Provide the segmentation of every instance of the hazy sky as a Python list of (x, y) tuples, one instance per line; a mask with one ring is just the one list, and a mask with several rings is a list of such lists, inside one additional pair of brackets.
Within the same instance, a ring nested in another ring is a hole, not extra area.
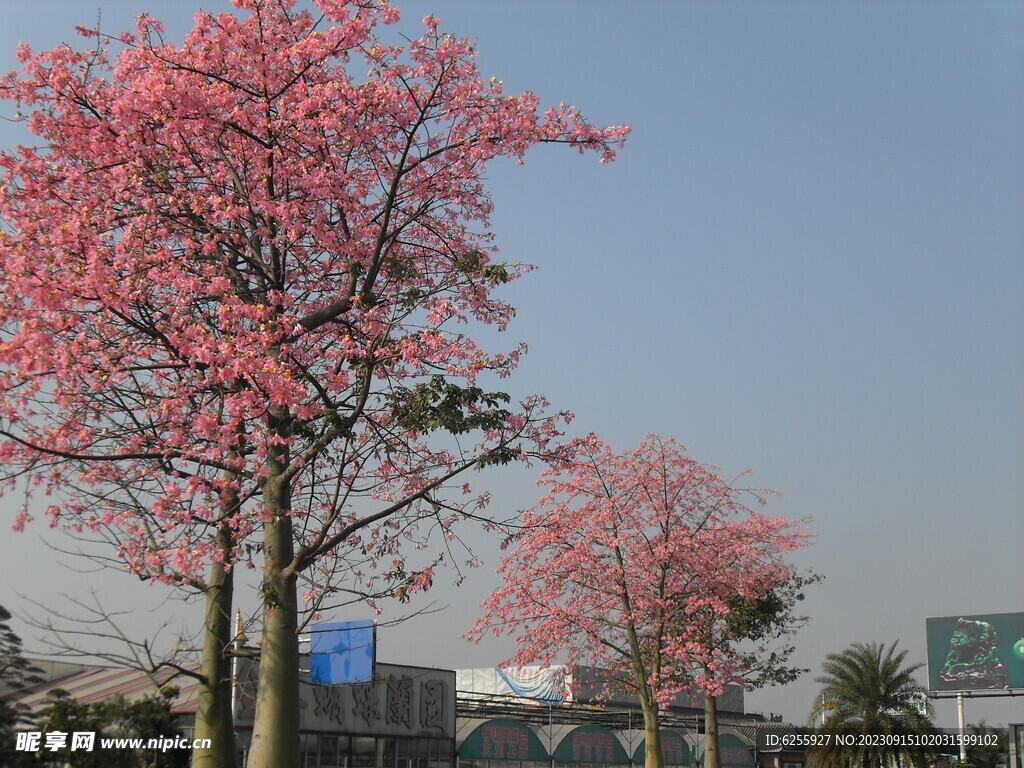
[[(748, 710), (778, 713), (802, 723), (811, 706), (821, 661), (854, 641), (901, 641), (914, 661), (925, 661), (925, 617), (1024, 610), (1024, 257), (1024, 5), (1013, 2), (669, 2), (407, 0), (401, 28), (413, 37), (423, 14), (439, 15), (443, 29), (476, 40), (483, 74), (504, 79), (507, 90), (534, 90), (546, 103), (571, 102), (594, 122), (633, 124), (627, 147), (610, 167), (554, 146), (532, 152), (522, 167), (507, 163), (490, 168), (493, 223), (504, 258), (542, 267), (506, 292), (520, 314), (500, 346), (526, 340), (531, 350), (510, 386), (516, 393), (544, 392), (557, 407), (576, 411), (575, 431), (596, 431), (620, 450), (632, 448), (647, 431), (677, 436), (699, 458), (734, 474), (753, 467), (753, 483), (784, 493), (768, 508), (776, 514), (809, 519), (818, 541), (797, 560), (827, 577), (805, 602), (812, 623), (797, 637), (797, 663), (813, 670), (796, 684), (747, 695)], [(477, 547), (487, 563), (456, 591), (442, 575), (431, 598), (447, 609), (381, 632), (381, 660), (452, 667), (493, 666), (509, 654), (508, 644), (469, 645), (458, 639), (495, 583), (496, 547), (482, 538)], [(160, 588), (131, 589), (128, 576), (84, 576), (56, 567), (36, 536), (61, 541), (39, 526), (9, 541), (0, 572), (8, 608), (25, 607), (14, 591), (47, 602), (95, 583), (109, 602), (133, 608), (164, 596)], [(71, 37), (73, 24), (95, 24), (100, 1), (4, 0), (0, 71), (15, 67), (14, 46), (23, 39), (39, 50)], [(143, 10), (163, 20), (173, 41), (184, 34), (199, 0), (104, 0), (101, 25), (118, 32)], [(537, 494), (530, 472), (509, 472), (492, 480), (497, 505), (513, 510), (532, 504)], [(968, 703), (968, 720), (1024, 722), (1024, 698)], [(955, 705), (947, 700), (936, 705), (940, 724), (955, 725)], [(0, 147), (25, 140), (7, 122), (0, 124)], [(202, 614), (194, 607), (179, 611), (194, 628)], [(138, 614), (139, 631), (155, 623), (157, 613)], [(229, 3), (205, 0), (208, 10), (223, 10)], [(18, 624), (30, 648), (34, 632)]]

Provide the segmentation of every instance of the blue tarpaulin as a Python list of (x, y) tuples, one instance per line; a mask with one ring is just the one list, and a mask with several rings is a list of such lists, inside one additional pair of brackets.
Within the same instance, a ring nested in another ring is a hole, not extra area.
[(315, 625), (312, 631), (310, 665), (311, 680), (313, 684), (367, 683), (373, 681), (375, 656), (375, 624), (371, 621), (349, 621)]

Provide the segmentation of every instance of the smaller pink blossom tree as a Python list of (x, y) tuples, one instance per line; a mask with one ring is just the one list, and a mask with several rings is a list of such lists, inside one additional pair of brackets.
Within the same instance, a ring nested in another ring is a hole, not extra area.
[(809, 536), (790, 520), (767, 517), (746, 504), (764, 505), (768, 491), (735, 488), (720, 476), (717, 469), (695, 461), (675, 439), (648, 435), (633, 452), (619, 454), (593, 435), (578, 441), (573, 459), (549, 467), (539, 482), (549, 490), (535, 507), (522, 513), (523, 531), (498, 569), (505, 582), (483, 604), (484, 613), (467, 636), (476, 642), (489, 633), (514, 636), (519, 647), (510, 664), (552, 663), (557, 659), (602, 668), (607, 674), (606, 693), (625, 691), (638, 697), (644, 717), (647, 768), (662, 766), (659, 708), (679, 692), (697, 689), (716, 697), (728, 683), (743, 683), (756, 655), (740, 652), (738, 643), (709, 641), (707, 615), (722, 621), (741, 605), (756, 605), (793, 580), (796, 570), (782, 558), (805, 544)]
[[(822, 576), (811, 572), (801, 573), (795, 572), (760, 594), (736, 594), (726, 599), (725, 604), (710, 604), (687, 616), (685, 622), (690, 632), (702, 632), (703, 657), (708, 665), (697, 664), (694, 673), (696, 680), (713, 679), (719, 674), (712, 661), (716, 656), (731, 658), (730, 674), (735, 675), (731, 681), (750, 689), (791, 682), (808, 670), (792, 666), (787, 662), (794, 649), (789, 643), (792, 634), (807, 621), (807, 617), (796, 617), (795, 606), (804, 599), (803, 589), (820, 581)], [(704, 686), (704, 768), (721, 768), (717, 695)]]

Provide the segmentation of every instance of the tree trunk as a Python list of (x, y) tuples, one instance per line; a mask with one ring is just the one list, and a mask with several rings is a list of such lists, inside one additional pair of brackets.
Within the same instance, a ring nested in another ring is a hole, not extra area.
[(272, 448), (268, 457), (267, 474), (263, 492), (264, 510), (267, 520), (264, 524), (263, 627), (255, 716), (247, 768), (299, 768), (299, 653), (297, 629), (297, 579), (292, 569), (294, 553), (293, 528), (290, 513), (290, 485), (282, 475), (287, 462), (283, 450)]
[(717, 706), (717, 698), (705, 693), (705, 729), (704, 752), (704, 763), (703, 768), (721, 768), (719, 745), (719, 732)]
[(291, 562), (292, 528), (290, 517), (269, 520), (264, 527), (265, 560), (263, 629), (253, 733), (247, 768), (297, 768), (299, 760), (299, 654), (297, 632), (297, 606), (295, 578), (282, 576), (282, 569)]
[(645, 735), (645, 768), (663, 768), (664, 761), (660, 731), (660, 719), (657, 707), (657, 702), (648, 702), (649, 706), (643, 707)]
[[(234, 768), (235, 762), (234, 714), (231, 710), (232, 692), (231, 659), (226, 652), (232, 642), (231, 614), (233, 595), (233, 572), (221, 562), (213, 565), (209, 582), (205, 593), (206, 609), (201, 669), (204, 679), (199, 688), (196, 713), (194, 739), (210, 739), (211, 748), (193, 750), (192, 768)], [(225, 524), (218, 532), (218, 543), (223, 551), (231, 549), (231, 532)]]
[[(624, 626), (628, 637), (634, 681), (644, 717), (645, 739), (645, 768), (663, 768), (664, 761), (660, 730), (660, 720), (658, 696), (650, 684), (635, 624), (631, 618), (627, 618)], [(624, 617), (633, 616), (632, 600), (624, 578), (620, 578), (618, 583)], [(624, 574), (626, 569), (622, 552), (619, 547), (615, 547), (614, 552), (620, 574)], [(654, 654), (655, 672), (652, 679), (658, 680), (660, 643)]]

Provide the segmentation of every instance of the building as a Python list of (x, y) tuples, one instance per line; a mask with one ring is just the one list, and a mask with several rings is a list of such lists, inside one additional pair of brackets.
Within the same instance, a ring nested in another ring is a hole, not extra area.
[[(621, 695), (604, 704), (597, 699), (605, 684), (598, 671), (582, 668), (545, 668), (448, 670), (378, 663), (373, 682), (338, 685), (313, 685), (307, 677), (300, 690), (301, 755), (303, 768), (607, 768), (644, 764), (645, 737), (642, 716), (635, 700)], [(157, 686), (145, 673), (121, 668), (46, 662), (46, 681), (22, 692), (17, 698), (39, 712), (51, 691), (62, 688), (84, 705), (121, 695), (130, 700), (154, 694)], [(719, 747), (724, 768), (804, 768), (787, 754), (783, 761), (758, 759), (755, 728), (764, 718), (744, 713), (742, 690), (733, 685), (719, 700), (721, 727)], [(679, 696), (662, 713), (662, 741), (666, 768), (699, 768), (704, 758), (703, 709), (699, 697)], [(235, 725), (241, 766), (250, 744), (255, 707), (257, 663), (242, 659), (238, 664)], [(181, 677), (172, 682), (181, 689), (171, 704), (185, 735), (190, 737), (194, 722), (196, 685)]]

